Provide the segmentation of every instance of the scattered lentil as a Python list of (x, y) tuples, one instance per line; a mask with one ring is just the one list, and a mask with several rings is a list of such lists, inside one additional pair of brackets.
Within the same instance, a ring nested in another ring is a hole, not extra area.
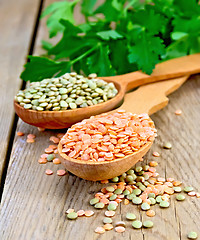
[(94, 211), (90, 210), (86, 210), (88, 211), (85, 211), (85, 216), (88, 217), (93, 216), (94, 215)]
[(121, 233), (125, 231), (125, 227), (121, 226), (117, 226), (116, 228), (115, 226), (115, 230), (117, 233)]
[(66, 210), (66, 212), (67, 214), (75, 211), (73, 210), (75, 209), (70, 209)]
[(79, 210), (78, 212), (77, 210), (78, 217), (80, 217), (85, 215), (85, 211), (83, 210)]
[(62, 176), (66, 175), (66, 170), (62, 169), (58, 170), (57, 169), (57, 174), (58, 176)]
[(157, 152), (153, 152), (152, 156), (153, 155), (155, 157), (159, 157), (161, 155)]
[(49, 169), (48, 169), (45, 171), (46, 175), (52, 175), (53, 173), (53, 171)]
[(159, 205), (160, 207), (164, 208), (168, 208), (170, 204), (168, 203), (170, 202), (165, 201), (161, 201)]
[(22, 132), (17, 132), (17, 135), (20, 136), (24, 136), (24, 133)]
[(105, 232), (105, 229), (102, 227), (98, 227), (95, 229), (95, 233), (101, 234)]
[(27, 138), (26, 142), (29, 143), (34, 143), (36, 141), (34, 139), (30, 138), (31, 139)]
[(184, 192), (188, 193), (192, 191), (193, 191), (193, 187), (189, 186), (185, 187), (184, 187), (183, 191), (184, 189)]
[(132, 199), (133, 204), (134, 204), (138, 205), (142, 203), (142, 199), (140, 197), (136, 197)]
[(47, 163), (47, 159), (43, 158), (41, 158), (37, 161), (41, 164), (46, 164)]
[(177, 194), (179, 195), (176, 195), (176, 200), (181, 201), (185, 200), (185, 196), (181, 194)]
[(178, 108), (175, 112), (176, 115), (181, 115), (182, 113), (183, 112), (179, 109)]
[(132, 222), (132, 227), (136, 229), (140, 229), (142, 226), (142, 222), (138, 220), (136, 220)]
[(147, 212), (146, 210), (146, 215), (150, 217), (156, 216), (155, 215), (155, 211), (153, 210), (148, 210)]
[(112, 224), (108, 223), (104, 225), (103, 228), (107, 231), (109, 231), (113, 229), (114, 228)]
[(149, 220), (147, 220), (143, 222), (143, 227), (148, 228), (154, 227), (153, 226), (153, 222)]
[(71, 220), (73, 220), (77, 219), (78, 215), (76, 212), (71, 212), (67, 214), (67, 218)]
[(116, 226), (121, 226), (126, 227), (126, 223), (123, 221), (118, 221), (117, 223), (116, 221)]
[(163, 144), (163, 148), (167, 149), (171, 149), (172, 148), (172, 144), (170, 142), (166, 142)]
[(175, 193), (176, 192), (178, 193), (182, 191), (181, 187), (173, 187)]
[(106, 211), (105, 214), (106, 217), (113, 217), (115, 215), (115, 211)]
[(134, 221), (132, 220), (136, 220), (136, 215), (132, 213), (127, 213), (126, 215), (126, 219), (129, 220)]
[(191, 231), (191, 232), (188, 233), (187, 236), (188, 239), (197, 239), (198, 236), (196, 232)]
[(149, 210), (150, 209), (150, 205), (148, 203), (144, 202), (141, 204), (141, 209), (145, 211)]
[(104, 225), (105, 224), (109, 224), (112, 223), (112, 219), (108, 217), (105, 217), (103, 220)]
[(54, 158), (53, 161), (54, 164), (61, 164), (61, 162), (59, 158)]

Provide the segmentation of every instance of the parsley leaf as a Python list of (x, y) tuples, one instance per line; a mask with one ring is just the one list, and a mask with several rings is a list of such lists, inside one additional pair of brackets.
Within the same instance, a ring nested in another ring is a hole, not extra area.
[(91, 16), (93, 14), (93, 10), (95, 5), (97, 1), (98, 0), (83, 0), (81, 6), (81, 12), (86, 16)]
[(80, 0), (75, 0), (71, 2), (67, 1), (55, 2), (48, 6), (43, 12), (41, 16), (41, 18), (46, 17), (44, 16), (50, 15), (47, 21), (47, 26), (49, 29), (49, 37), (51, 38), (57, 35), (58, 32), (62, 32), (64, 29), (63, 25), (60, 22), (61, 19), (64, 19), (70, 21), (71, 23), (75, 23), (73, 12), (74, 7), (77, 3)]
[(124, 37), (116, 31), (114, 30), (109, 30), (105, 31), (98, 32), (95, 34), (101, 38), (101, 39), (106, 40), (115, 39), (113, 40), (119, 39)]
[(108, 46), (99, 45), (99, 47), (96, 52), (89, 57), (88, 57), (87, 61), (88, 67), (90, 71), (90, 72), (94, 72), (98, 74), (100, 76), (110, 76), (115, 75), (115, 71), (112, 66), (110, 61), (109, 56), (110, 51)]
[(164, 53), (164, 45), (162, 44), (162, 40), (158, 37), (153, 37), (143, 32), (137, 39), (134, 46), (129, 49), (130, 55), (129, 53), (128, 58), (130, 63), (136, 63), (138, 67), (138, 69), (145, 69), (146, 74), (151, 74), (152, 70), (155, 66), (155, 64), (159, 62), (159, 55), (160, 55)]
[(31, 61), (26, 64), (25, 65), (25, 70), (22, 72), (20, 77), (24, 80), (33, 82), (35, 81), (39, 81), (45, 78), (49, 78), (55, 76), (59, 76), (65, 73), (65, 72), (69, 72), (71, 66), (69, 62), (56, 62), (52, 60), (42, 57), (34, 56), (30, 56), (27, 58)]

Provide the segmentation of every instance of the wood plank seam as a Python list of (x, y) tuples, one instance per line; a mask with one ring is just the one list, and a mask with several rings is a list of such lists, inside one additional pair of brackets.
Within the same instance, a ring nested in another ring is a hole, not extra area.
[[(6, 152), (5, 159), (3, 167), (2, 174), (0, 181), (0, 203), (2, 197), (4, 185), (5, 183), (7, 171), (11, 154), (14, 141), (15, 134), (19, 118), (15, 113), (11, 126), (9, 136), (8, 146)], [(44, 0), (41, 0), (39, 5), (35, 20), (34, 21), (35, 23), (33, 29), (32, 35), (30, 39), (30, 43), (28, 49), (28, 55), (32, 55), (33, 53), (36, 39), (39, 25), (39, 22), (41, 14), (43, 7)], [(21, 90), (25, 88), (26, 86), (26, 82), (24, 81), (22, 81), (20, 88)], [(29, 61), (27, 57), (26, 59), (26, 63)]]

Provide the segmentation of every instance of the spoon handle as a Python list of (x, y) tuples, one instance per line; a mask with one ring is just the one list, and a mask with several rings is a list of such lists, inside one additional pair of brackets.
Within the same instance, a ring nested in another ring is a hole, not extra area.
[(189, 77), (190, 76), (186, 76), (178, 78), (164, 81), (150, 84), (143, 86), (140, 87), (136, 90), (125, 95), (124, 103), (120, 106), (120, 109), (123, 109), (129, 112), (140, 114), (143, 113), (147, 113), (150, 115), (158, 111), (163, 108), (167, 105), (169, 100), (166, 96), (178, 89)]
[(200, 53), (195, 54), (177, 58), (173, 59), (157, 64), (151, 75), (148, 75), (139, 71), (134, 72), (122, 75), (115, 76), (109, 77), (104, 77), (101, 79), (108, 80), (112, 80), (119, 83), (120, 85), (124, 87), (126, 91), (128, 91), (136, 87), (146, 84), (159, 81), (168, 79), (175, 78), (187, 75), (195, 74), (200, 72)]

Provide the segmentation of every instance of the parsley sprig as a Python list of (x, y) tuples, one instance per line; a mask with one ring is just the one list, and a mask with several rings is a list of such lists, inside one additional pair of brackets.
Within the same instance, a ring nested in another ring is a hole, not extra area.
[[(107, 76), (121, 74), (138, 70), (151, 74), (156, 63), (173, 58), (195, 53), (200, 51), (200, 6), (197, 0), (147, 0), (142, 3), (138, 0), (113, 0), (105, 1), (100, 6), (96, 7), (97, 0), (76, 0), (72, 1), (63, 1), (55, 2), (47, 7), (43, 12), (41, 17), (48, 16), (47, 21), (47, 27), (49, 31), (49, 38), (52, 38), (61, 33), (61, 39), (54, 45), (47, 41), (42, 41), (42, 45), (46, 52), (46, 57), (42, 56), (29, 56), (29, 61), (25, 66), (25, 70), (21, 73), (21, 78), (26, 81), (39, 81), (45, 78), (61, 75), (72, 70), (81, 73), (87, 74), (94, 72), (101, 76)], [(85, 18), (85, 22), (81, 24), (77, 24), (74, 16), (74, 8), (77, 3), (81, 4), (81, 12)]]

